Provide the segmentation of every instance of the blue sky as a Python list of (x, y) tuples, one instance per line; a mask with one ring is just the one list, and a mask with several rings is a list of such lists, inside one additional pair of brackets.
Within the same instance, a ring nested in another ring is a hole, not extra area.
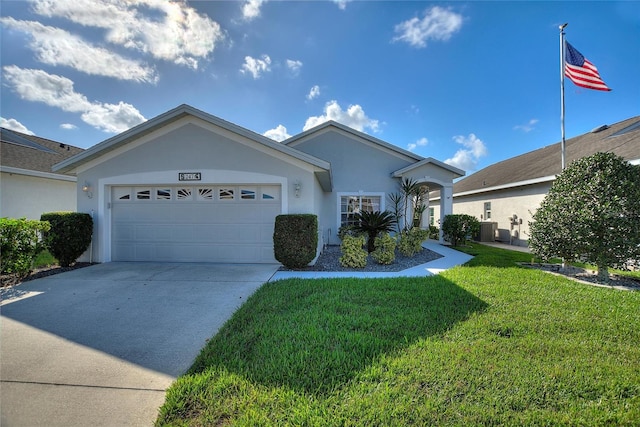
[(582, 89), (565, 80), (567, 138), (640, 114), (640, 1), (501, 2), (341, 1), (207, 1), (169, 2), (165, 0), (57, 0), (1, 1), (1, 126), (86, 148), (184, 103), (279, 141), (330, 118), (423, 156), (445, 161), (470, 173), (501, 160), (560, 141), (560, 90), (559, 25), (567, 22), (566, 39), (598, 68), (611, 93)]

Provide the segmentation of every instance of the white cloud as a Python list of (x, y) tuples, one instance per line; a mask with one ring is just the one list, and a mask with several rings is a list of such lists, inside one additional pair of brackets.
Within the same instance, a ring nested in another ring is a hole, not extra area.
[(260, 16), (260, 6), (267, 0), (247, 0), (242, 6), (242, 12), (244, 20), (250, 21)]
[(266, 131), (263, 135), (279, 142), (283, 141), (291, 137), (292, 136), (288, 134), (286, 127), (282, 125), (278, 125), (276, 128)]
[(513, 130), (521, 130), (527, 133), (535, 129), (535, 125), (540, 121), (537, 119), (530, 119), (526, 124), (514, 126)]
[(65, 123), (60, 125), (60, 128), (67, 130), (72, 130), (77, 129), (77, 126), (73, 124), (67, 123)]
[(298, 75), (303, 65), (302, 61), (297, 60), (293, 60), (287, 59), (286, 61), (286, 65), (289, 70), (296, 76)]
[(80, 113), (82, 120), (96, 128), (111, 133), (118, 133), (128, 129), (146, 120), (135, 107), (126, 103), (111, 104), (95, 102), (91, 102), (83, 95), (75, 92), (72, 81), (66, 77), (49, 74), (42, 70), (24, 69), (12, 65), (3, 67), (5, 84), (9, 86), (23, 99), (30, 101), (43, 103), (47, 105), (59, 108), (64, 111), (75, 113)]
[(34, 132), (31, 131), (25, 126), (17, 120), (12, 118), (10, 119), (5, 119), (4, 117), (0, 117), (0, 127), (30, 135), (34, 135)]
[(325, 104), (324, 114), (320, 116), (313, 116), (308, 118), (303, 128), (305, 131), (327, 121), (332, 120), (343, 124), (359, 131), (363, 131), (369, 129), (374, 132), (377, 132), (379, 128), (379, 122), (368, 117), (360, 105), (350, 105), (346, 111), (341, 108), (337, 101), (333, 100)]
[(398, 35), (392, 41), (403, 41), (415, 47), (425, 47), (428, 40), (441, 40), (446, 41), (461, 28), (463, 19), (461, 15), (455, 13), (448, 9), (436, 6), (424, 11), (424, 17), (420, 19), (416, 17), (400, 23), (395, 26), (395, 31)]
[(461, 136), (456, 136), (453, 138), (456, 143), (463, 145), (464, 148), (457, 151), (453, 157), (444, 161), (446, 163), (466, 171), (475, 170), (479, 159), (487, 155), (487, 149), (483, 142), (475, 134), (471, 133), (467, 137)]
[(421, 138), (414, 143), (412, 143), (408, 144), (408, 151), (413, 151), (419, 147), (427, 146), (428, 142), (427, 138), (423, 137), (424, 138)]
[(199, 59), (206, 58), (225, 37), (220, 25), (205, 15), (199, 14), (185, 2), (171, 2), (163, 0), (138, 0), (134, 1), (114, 0), (34, 0), (32, 5), (35, 12), (43, 16), (65, 18), (81, 25), (106, 29), (106, 41), (128, 48), (151, 54), (154, 58), (170, 61), (196, 69)]
[(43, 25), (39, 22), (29, 21), (19, 21), (9, 17), (0, 19), (5, 26), (30, 34), (33, 39), (29, 46), (36, 54), (37, 60), (43, 63), (56, 66), (68, 66), (85, 73), (92, 75), (98, 75), (115, 78), (122, 80), (130, 80), (155, 83), (158, 78), (154, 69), (146, 66), (137, 61), (127, 59), (104, 48), (93, 46), (77, 36), (58, 28)]
[(340, 10), (345, 10), (348, 2), (352, 0), (333, 0), (333, 2), (337, 4)]
[(258, 79), (263, 73), (271, 71), (270, 64), (271, 66), (271, 58), (267, 55), (262, 55), (262, 59), (254, 58), (250, 56), (245, 56), (245, 62), (242, 66), (240, 71), (244, 74), (248, 72), (252, 75), (254, 79)]
[(307, 95), (307, 99), (310, 100), (317, 98), (320, 94), (320, 88), (318, 85), (314, 85), (310, 90), (308, 94)]

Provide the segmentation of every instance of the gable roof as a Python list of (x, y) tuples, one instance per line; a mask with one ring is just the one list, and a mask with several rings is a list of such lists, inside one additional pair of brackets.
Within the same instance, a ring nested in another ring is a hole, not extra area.
[(282, 144), (293, 147), (303, 142), (316, 134), (333, 128), (355, 137), (363, 140), (381, 149), (390, 151), (397, 155), (401, 155), (409, 158), (417, 162), (423, 160), (423, 157), (377, 138), (373, 137), (369, 135), (332, 120), (329, 120), (318, 125), (299, 134), (293, 136), (282, 142)]
[(400, 177), (404, 174), (420, 167), (427, 164), (433, 164), (437, 166), (447, 170), (451, 172), (458, 177), (461, 177), (465, 175), (465, 171), (458, 168), (437, 160), (431, 157), (429, 157), (410, 165), (406, 167), (396, 171), (391, 175), (394, 177)]
[(84, 151), (83, 149), (47, 139), (22, 133), (4, 128), (0, 128), (1, 149), (0, 166), (4, 172), (21, 173), (32, 175), (30, 172), (36, 172), (40, 175), (45, 174), (52, 174), (52, 166)]
[(72, 172), (78, 167), (107, 153), (125, 145), (145, 135), (155, 131), (171, 123), (186, 117), (191, 116), (229, 131), (309, 164), (321, 170), (315, 173), (324, 188), (331, 185), (330, 163), (281, 144), (271, 139), (202, 111), (186, 104), (183, 104), (177, 107), (127, 130), (92, 147), (77, 155), (58, 163), (53, 167), (54, 171)]
[[(464, 195), (554, 180), (556, 175), (561, 173), (561, 142), (496, 163), (478, 171), (454, 184), (454, 195)], [(636, 116), (608, 126), (603, 125), (585, 134), (565, 140), (565, 156), (567, 165), (580, 158), (600, 152), (610, 152), (622, 157), (629, 161), (640, 160), (640, 116)]]

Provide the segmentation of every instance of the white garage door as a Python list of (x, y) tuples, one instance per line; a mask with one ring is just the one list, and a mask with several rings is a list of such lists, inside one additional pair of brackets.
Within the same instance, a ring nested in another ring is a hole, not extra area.
[(229, 263), (275, 263), (273, 251), (273, 234), (275, 217), (281, 212), (280, 185), (230, 185), (193, 186), (113, 187), (111, 200), (112, 234), (112, 261), (224, 262)]

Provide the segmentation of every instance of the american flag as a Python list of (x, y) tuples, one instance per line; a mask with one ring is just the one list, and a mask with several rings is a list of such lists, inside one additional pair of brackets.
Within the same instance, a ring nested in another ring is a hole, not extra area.
[(577, 50), (567, 42), (565, 42), (565, 66), (564, 68), (565, 74), (575, 85), (590, 89), (605, 91), (612, 91), (602, 80), (596, 67), (589, 61)]

